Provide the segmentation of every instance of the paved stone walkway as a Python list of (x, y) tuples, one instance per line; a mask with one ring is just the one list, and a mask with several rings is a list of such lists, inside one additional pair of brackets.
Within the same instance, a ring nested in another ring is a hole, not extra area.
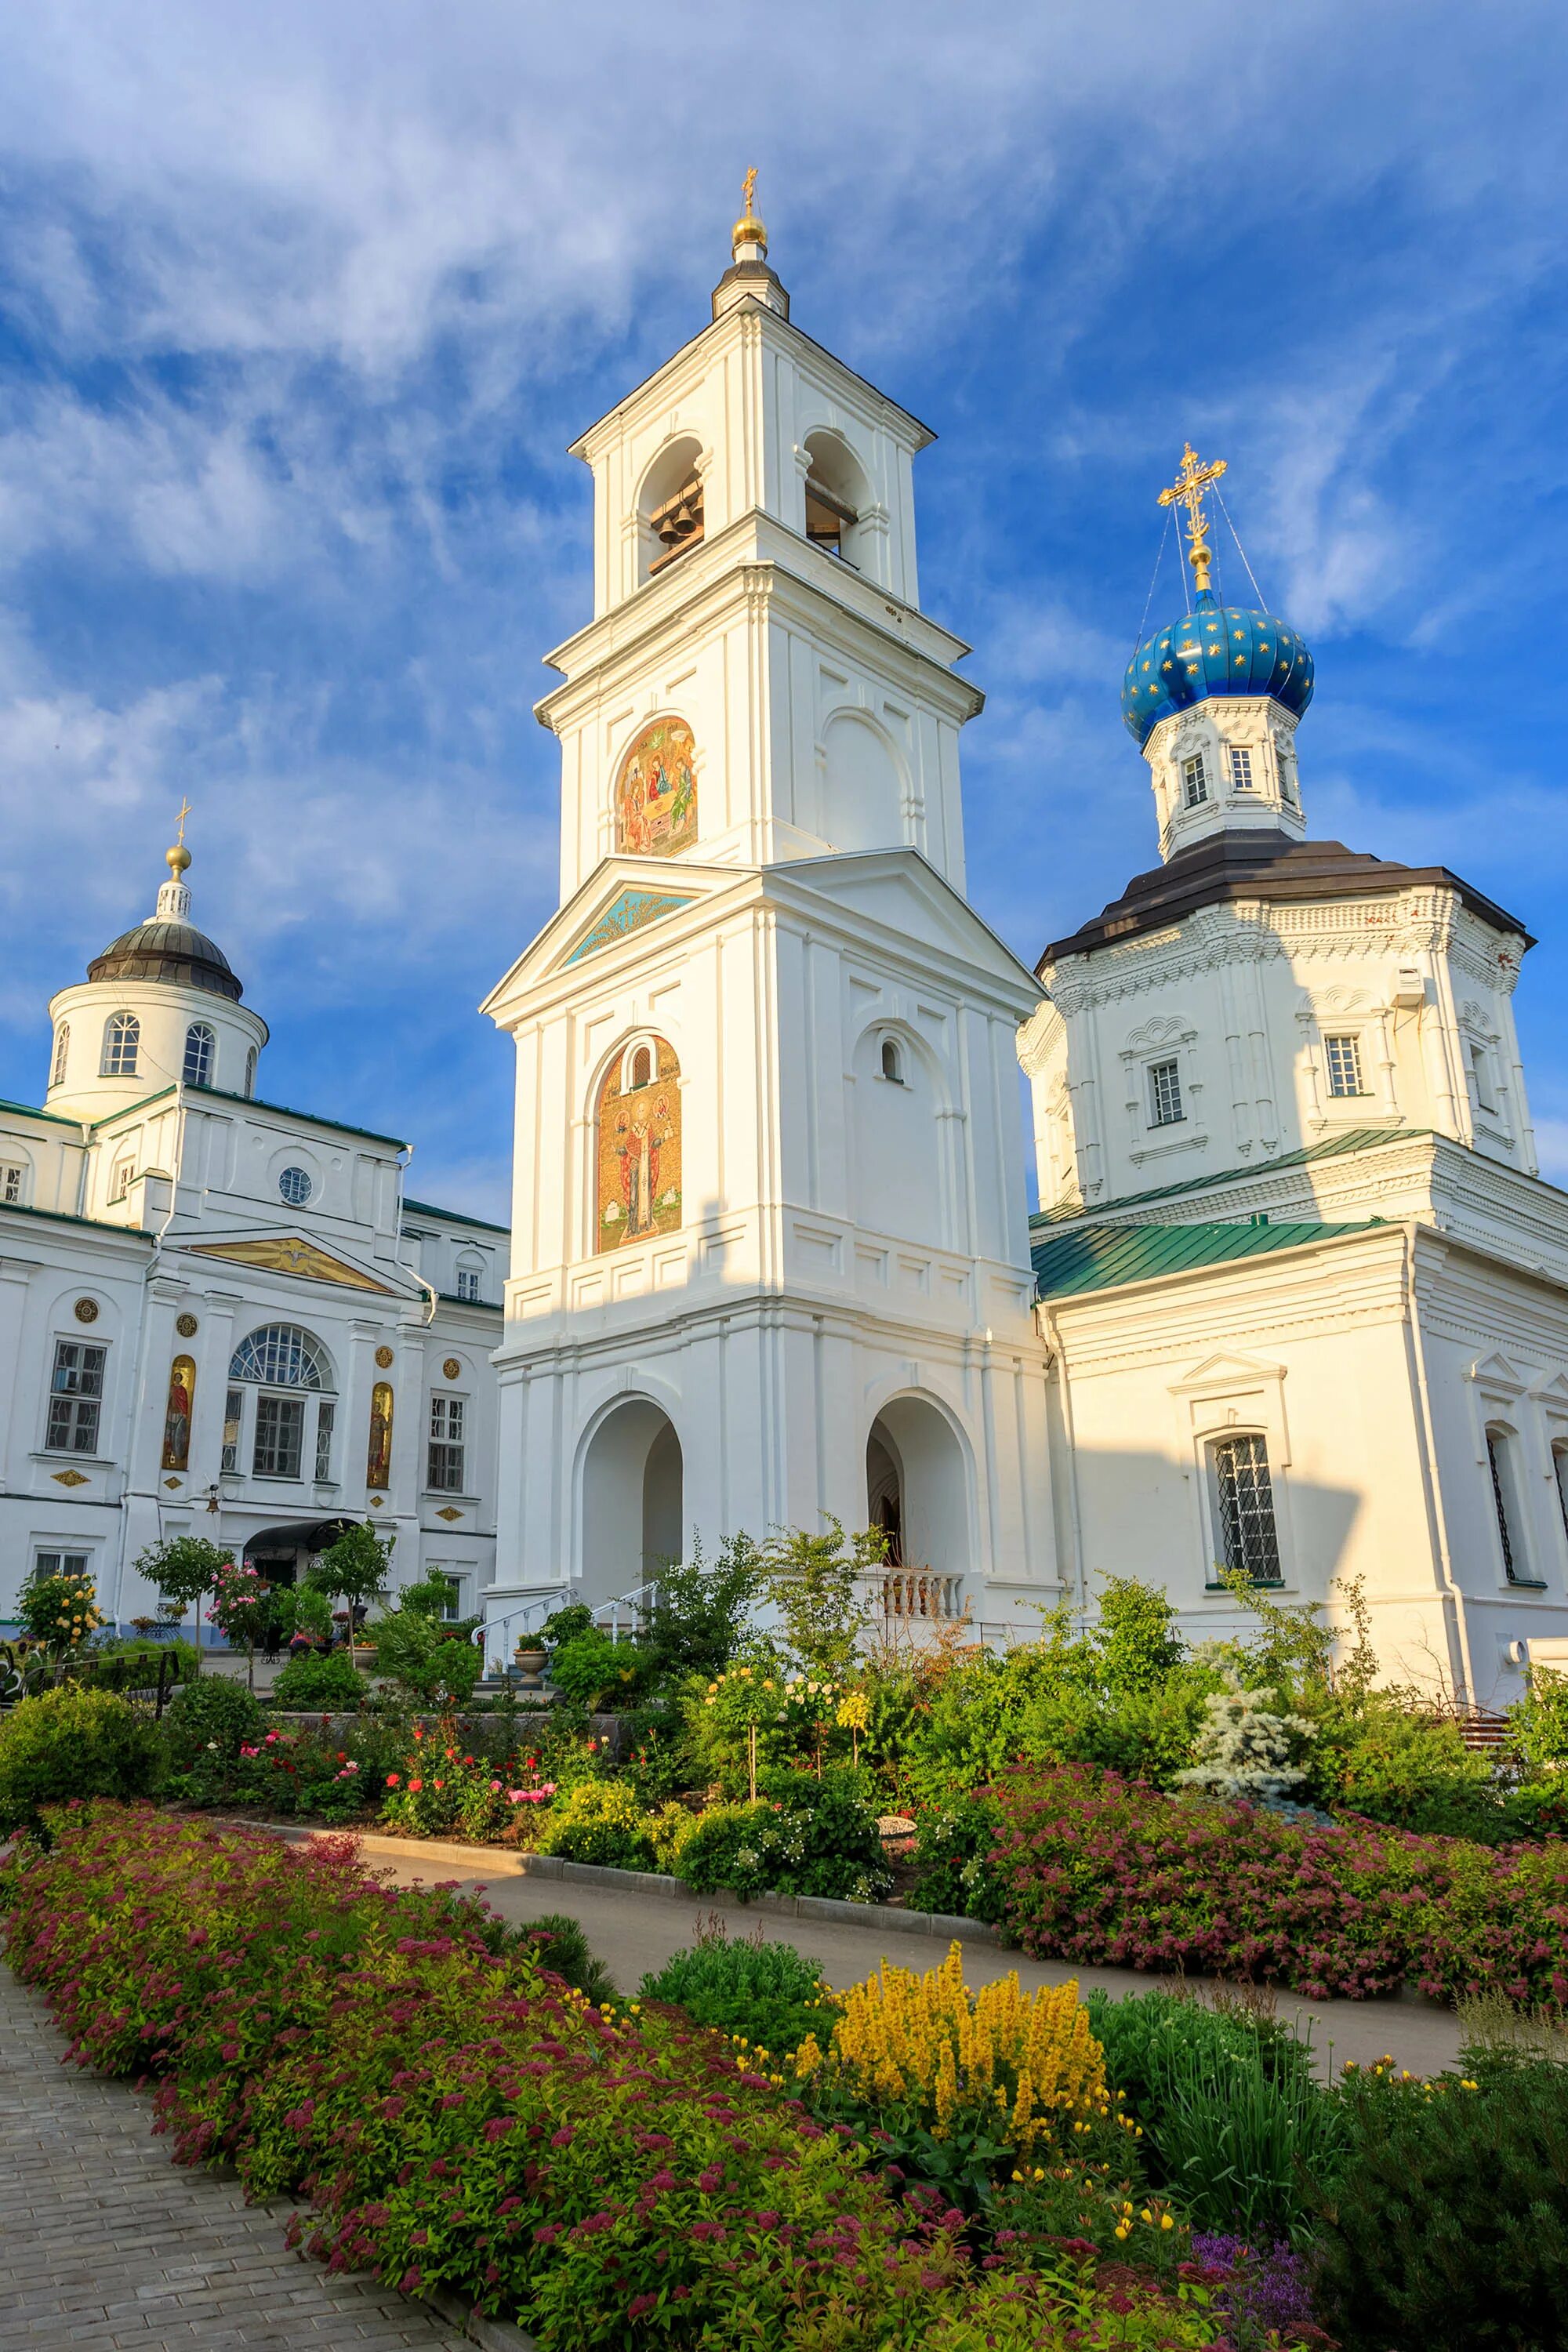
[(348, 2352), (473, 2352), (463, 2336), (388, 2289), (330, 2274), (286, 2250), (283, 2235), (286, 2208), (247, 2207), (237, 2183), (171, 2164), (167, 2141), (153, 2137), (147, 2095), (59, 2063), (65, 2044), (38, 1995), (20, 1985), (0, 1960), (0, 2352), (25, 2347), (92, 2347), (92, 2352), (249, 2352), (249, 2348), (331, 2346)]

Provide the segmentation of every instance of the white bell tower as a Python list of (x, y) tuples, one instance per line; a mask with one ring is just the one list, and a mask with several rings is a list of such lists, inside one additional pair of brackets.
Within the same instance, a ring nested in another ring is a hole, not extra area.
[(697, 1531), (710, 1552), (727, 1534), (881, 1521), (902, 1576), (889, 1604), (1009, 1616), (1016, 1597), (1055, 1592), (1042, 1350), (1035, 1332), (1014, 1037), (1040, 990), (965, 902), (957, 735), (983, 698), (955, 670), (967, 647), (919, 610), (911, 472), (928, 430), (794, 326), (749, 184), (710, 325), (574, 445), (595, 474), (595, 617), (549, 658), (563, 677), (537, 712), (563, 746), (561, 908), (486, 1003), (519, 1047), (512, 1269), (501, 1350), (502, 1493), (494, 1620), (525, 1594), (569, 1583), (595, 1603), (637, 1587)]

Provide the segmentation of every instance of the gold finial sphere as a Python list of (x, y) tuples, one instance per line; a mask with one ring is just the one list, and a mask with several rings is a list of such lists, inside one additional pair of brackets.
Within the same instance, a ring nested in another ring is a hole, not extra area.
[(735, 222), (732, 233), (732, 252), (736, 252), (743, 243), (755, 243), (766, 251), (767, 235), (765, 226), (756, 215), (755, 205), (756, 167), (751, 167), (745, 174), (743, 184), (742, 217)]
[(170, 847), (166, 853), (166, 862), (176, 880), (192, 863), (191, 854), (182, 842)]

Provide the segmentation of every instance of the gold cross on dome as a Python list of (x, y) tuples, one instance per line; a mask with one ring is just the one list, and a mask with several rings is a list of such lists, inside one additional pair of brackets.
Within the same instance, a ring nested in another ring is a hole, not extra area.
[(753, 213), (755, 189), (758, 174), (756, 167), (750, 167), (744, 175), (742, 206), (743, 215), (749, 218)]
[(1212, 555), (1207, 540), (1208, 526), (1203, 505), (1203, 490), (1220, 478), (1227, 469), (1226, 460), (1203, 462), (1189, 443), (1184, 446), (1183, 461), (1174, 483), (1159, 493), (1158, 503), (1164, 508), (1179, 502), (1187, 508), (1190, 551), (1188, 559), (1194, 570), (1195, 589), (1201, 593), (1208, 589)]
[(192, 804), (183, 796), (182, 804), (177, 816), (178, 830), (177, 840), (183, 846), (185, 823), (188, 816), (192, 812)]

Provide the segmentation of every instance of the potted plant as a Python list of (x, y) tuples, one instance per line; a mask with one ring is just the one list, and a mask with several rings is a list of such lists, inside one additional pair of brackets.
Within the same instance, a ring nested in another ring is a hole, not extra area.
[(529, 1685), (537, 1685), (542, 1675), (549, 1654), (537, 1636), (523, 1635), (517, 1641), (514, 1654), (515, 1667)]

